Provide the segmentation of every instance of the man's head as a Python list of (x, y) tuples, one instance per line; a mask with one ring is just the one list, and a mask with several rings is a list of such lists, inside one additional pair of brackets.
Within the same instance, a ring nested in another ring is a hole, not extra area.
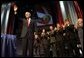
[(59, 23), (57, 23), (57, 28), (60, 28), (61, 27)]
[(42, 32), (45, 32), (45, 29), (42, 29)]
[(78, 26), (83, 27), (83, 19), (81, 18), (80, 17), (77, 21)]
[(64, 26), (68, 26), (70, 23), (71, 25), (71, 23), (70, 19), (66, 19), (64, 24), (66, 25)]
[(25, 12), (25, 16), (27, 19), (30, 18), (31, 14), (30, 12)]
[(53, 30), (53, 26), (48, 27), (51, 29), (49, 30)]

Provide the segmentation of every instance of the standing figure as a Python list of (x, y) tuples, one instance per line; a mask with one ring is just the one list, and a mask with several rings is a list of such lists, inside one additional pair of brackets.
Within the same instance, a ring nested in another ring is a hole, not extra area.
[(41, 47), (40, 45), (41, 49), (40, 55), (44, 57), (48, 57), (49, 55), (48, 43), (48, 39), (47, 38), (45, 29), (43, 29), (41, 35)]
[(52, 57), (56, 57), (57, 56), (56, 53), (56, 47), (55, 42), (56, 42), (55, 38), (55, 34), (53, 26), (50, 26), (50, 32), (49, 30), (50, 35), (49, 33), (50, 37), (50, 50), (52, 53)]
[[(77, 47), (81, 48), (79, 49), (81, 54), (83, 55), (83, 52), (82, 54), (83, 50), (83, 20), (84, 19), (80, 18), (77, 20), (77, 24), (75, 26), (78, 32), (79, 33), (77, 33), (79, 38), (79, 42), (77, 46)], [(82, 50), (82, 51), (81, 51), (81, 50)]]
[(83, 19), (79, 18), (81, 19), (78, 19), (77, 24), (77, 28), (80, 41), (82, 49), (83, 51)]
[(38, 34), (37, 33), (33, 34), (35, 35), (34, 44), (34, 50), (35, 56), (39, 56), (40, 46), (40, 39)]
[(63, 57), (63, 53), (64, 55), (63, 50), (64, 52), (63, 47), (63, 30), (59, 23), (57, 23), (57, 26), (55, 27), (57, 27), (55, 31), (55, 33), (56, 43), (55, 41), (56, 49), (57, 57)]
[(72, 22), (68, 19), (66, 20), (65, 21), (65, 27), (64, 34), (65, 32), (64, 38), (65, 50), (65, 56), (71, 57), (74, 56), (79, 56), (79, 51), (77, 47), (77, 38), (76, 29), (75, 29), (73, 24), (70, 23)]
[(25, 15), (26, 19), (23, 19), (23, 26), (21, 35), (22, 39), (22, 45), (23, 51), (22, 49), (23, 56), (27, 56), (27, 50), (28, 48), (29, 56), (29, 57), (33, 57), (33, 50), (34, 36), (35, 28), (36, 24), (35, 21), (30, 18), (31, 17), (31, 13), (29, 12), (25, 12)]

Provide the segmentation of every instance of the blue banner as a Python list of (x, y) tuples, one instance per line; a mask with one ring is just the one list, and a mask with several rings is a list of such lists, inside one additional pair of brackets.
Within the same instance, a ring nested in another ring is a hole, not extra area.
[(52, 17), (48, 12), (46, 9), (46, 8), (43, 7), (37, 11), (37, 15), (38, 19), (37, 26), (42, 26), (46, 25), (53, 24)]

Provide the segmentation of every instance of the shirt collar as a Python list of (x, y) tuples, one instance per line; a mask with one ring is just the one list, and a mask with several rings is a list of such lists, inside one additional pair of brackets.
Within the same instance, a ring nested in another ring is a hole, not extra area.
[(26, 20), (28, 20), (30, 23), (31, 19), (32, 18), (30, 18)]

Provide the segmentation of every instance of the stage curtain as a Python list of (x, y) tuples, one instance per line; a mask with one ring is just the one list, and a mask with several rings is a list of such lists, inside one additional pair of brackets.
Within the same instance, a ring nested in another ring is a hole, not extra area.
[(2, 33), (7, 33), (7, 29), (9, 18), (10, 11), (11, 3), (3, 3), (1, 6), (1, 33), (4, 34)]
[(73, 1), (74, 5), (78, 18), (83, 18), (83, 14), (82, 10), (79, 5), (77, 1)]
[(64, 24), (63, 19), (63, 18), (61, 10), (59, 3), (59, 2), (56, 1), (57, 12), (56, 10), (57, 14), (56, 12), (57, 16), (57, 23), (60, 23), (61, 25)]
[[(72, 23), (72, 24), (76, 24), (78, 18), (77, 17), (76, 11), (75, 8), (73, 1), (68, 1), (66, 2), (68, 7), (67, 6), (69, 13), (67, 13), (67, 14), (71, 15), (69, 16)], [(67, 10), (65, 11), (67, 12)]]
[[(63, 17), (63, 21), (68, 18), (69, 19), (70, 19), (72, 24), (75, 24), (78, 18), (77, 14), (78, 12), (78, 15), (82, 16), (81, 15), (81, 14), (79, 10), (76, 10), (77, 9), (77, 4), (75, 7), (73, 1), (59, 1), (60, 6), (62, 15)], [(75, 4), (76, 4), (76, 3), (75, 2)], [(59, 9), (59, 11), (60, 11), (60, 10)], [(75, 9), (75, 8), (76, 8), (76, 9)]]
[(11, 8), (9, 17), (7, 29), (7, 34), (13, 34), (14, 32), (14, 25), (15, 19), (13, 7), (12, 5)]

